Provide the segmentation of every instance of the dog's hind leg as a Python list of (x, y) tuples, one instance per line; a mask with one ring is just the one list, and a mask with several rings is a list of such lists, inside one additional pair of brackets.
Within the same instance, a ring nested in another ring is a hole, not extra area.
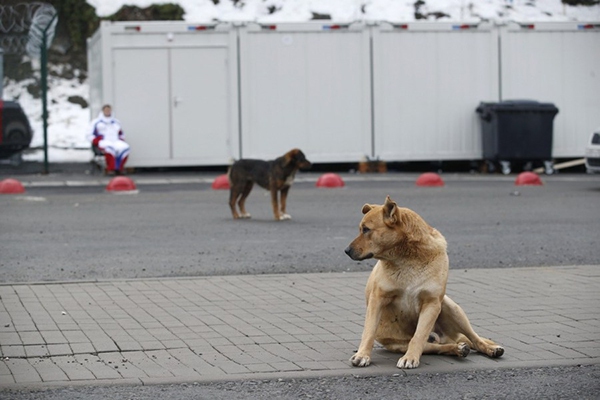
[(504, 353), (504, 348), (491, 340), (482, 338), (474, 331), (465, 313), (462, 308), (447, 296), (445, 296), (442, 305), (442, 310), (438, 319), (439, 325), (445, 334), (458, 340), (463, 335), (470, 341), (475, 350), (488, 356), (494, 358), (501, 357)]
[[(460, 357), (465, 357), (470, 353), (470, 348), (468, 344), (463, 342), (459, 343), (451, 343), (443, 344), (427, 342), (423, 348), (423, 354), (454, 355)], [(404, 343), (387, 343), (384, 347), (389, 351), (402, 353), (406, 353), (408, 349), (408, 342)]]
[(470, 353), (470, 348), (468, 344), (464, 342), (458, 343), (439, 344), (435, 343), (427, 343), (424, 348), (423, 354), (434, 354), (451, 355), (455, 355), (459, 357), (465, 357)]
[(251, 218), (251, 215), (246, 211), (245, 206), (245, 202), (253, 187), (253, 182), (248, 180), (245, 184), (243, 189), (239, 200), (238, 203), (240, 210), (240, 218)]
[(236, 201), (240, 194), (239, 189), (238, 187), (230, 184), (230, 193), (229, 204), (233, 218), (236, 219), (240, 218), (240, 217), (236, 209)]

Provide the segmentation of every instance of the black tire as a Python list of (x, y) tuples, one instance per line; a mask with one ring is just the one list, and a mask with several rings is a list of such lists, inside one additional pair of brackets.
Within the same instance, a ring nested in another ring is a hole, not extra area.
[(16, 144), (28, 146), (31, 140), (31, 136), (27, 127), (24, 122), (18, 121), (13, 121), (8, 123), (4, 131), (5, 131), (4, 144)]

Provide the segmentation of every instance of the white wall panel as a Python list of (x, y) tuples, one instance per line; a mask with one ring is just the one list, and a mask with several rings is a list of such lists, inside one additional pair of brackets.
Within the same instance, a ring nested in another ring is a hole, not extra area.
[(385, 24), (373, 31), (374, 100), (375, 155), (385, 161), (470, 159), (481, 158), (480, 122), (475, 110), (480, 101), (498, 101), (498, 44), (496, 31), (490, 26), (459, 25), (448, 23), (411, 23), (397, 26)]
[(246, 158), (274, 158), (294, 147), (300, 147), (312, 162), (332, 162), (355, 161), (371, 153), (369, 49), (368, 31), (359, 26), (336, 30), (322, 29), (328, 25), (319, 24), (288, 24), (265, 27), (250, 25), (240, 31), (241, 75), (242, 155)]
[[(572, 22), (568, 23), (537, 23), (524, 25), (512, 24), (501, 30), (501, 83), (501, 97), (506, 100), (525, 99), (554, 103), (560, 111), (554, 119), (553, 157), (583, 157), (585, 145), (592, 131), (600, 125), (600, 25)], [(593, 28), (585, 29), (586, 25)]]
[(98, 30), (92, 37), (87, 40), (87, 48), (88, 80), (90, 89), (89, 96), (90, 118), (95, 118), (102, 106), (103, 94), (103, 75), (102, 60), (103, 56), (102, 49), (101, 30)]

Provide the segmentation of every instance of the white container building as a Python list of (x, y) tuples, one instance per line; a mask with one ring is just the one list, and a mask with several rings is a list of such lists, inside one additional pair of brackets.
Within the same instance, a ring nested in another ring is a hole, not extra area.
[(313, 163), (357, 162), (366, 157), (383, 161), (476, 160), (482, 159), (481, 124), (476, 109), (480, 102), (499, 102), (505, 100), (533, 100), (555, 104), (559, 111), (554, 121), (553, 156), (558, 158), (583, 157), (586, 140), (600, 122), (600, 23), (563, 22), (496, 25), (489, 23), (432, 22), (336, 24), (325, 20), (306, 23), (260, 24), (252, 23), (202, 25), (185, 22), (104, 22), (88, 43), (91, 115), (95, 116), (105, 102), (112, 104), (132, 148), (129, 165), (133, 167), (226, 165), (238, 158), (274, 158), (294, 147), (300, 147)]

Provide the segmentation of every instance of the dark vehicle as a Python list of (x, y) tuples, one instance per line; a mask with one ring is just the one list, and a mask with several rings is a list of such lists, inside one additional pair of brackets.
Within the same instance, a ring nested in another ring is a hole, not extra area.
[(8, 158), (13, 155), (29, 147), (32, 137), (32, 130), (27, 117), (23, 111), (19, 103), (11, 101), (4, 101), (0, 100), (0, 159)]

